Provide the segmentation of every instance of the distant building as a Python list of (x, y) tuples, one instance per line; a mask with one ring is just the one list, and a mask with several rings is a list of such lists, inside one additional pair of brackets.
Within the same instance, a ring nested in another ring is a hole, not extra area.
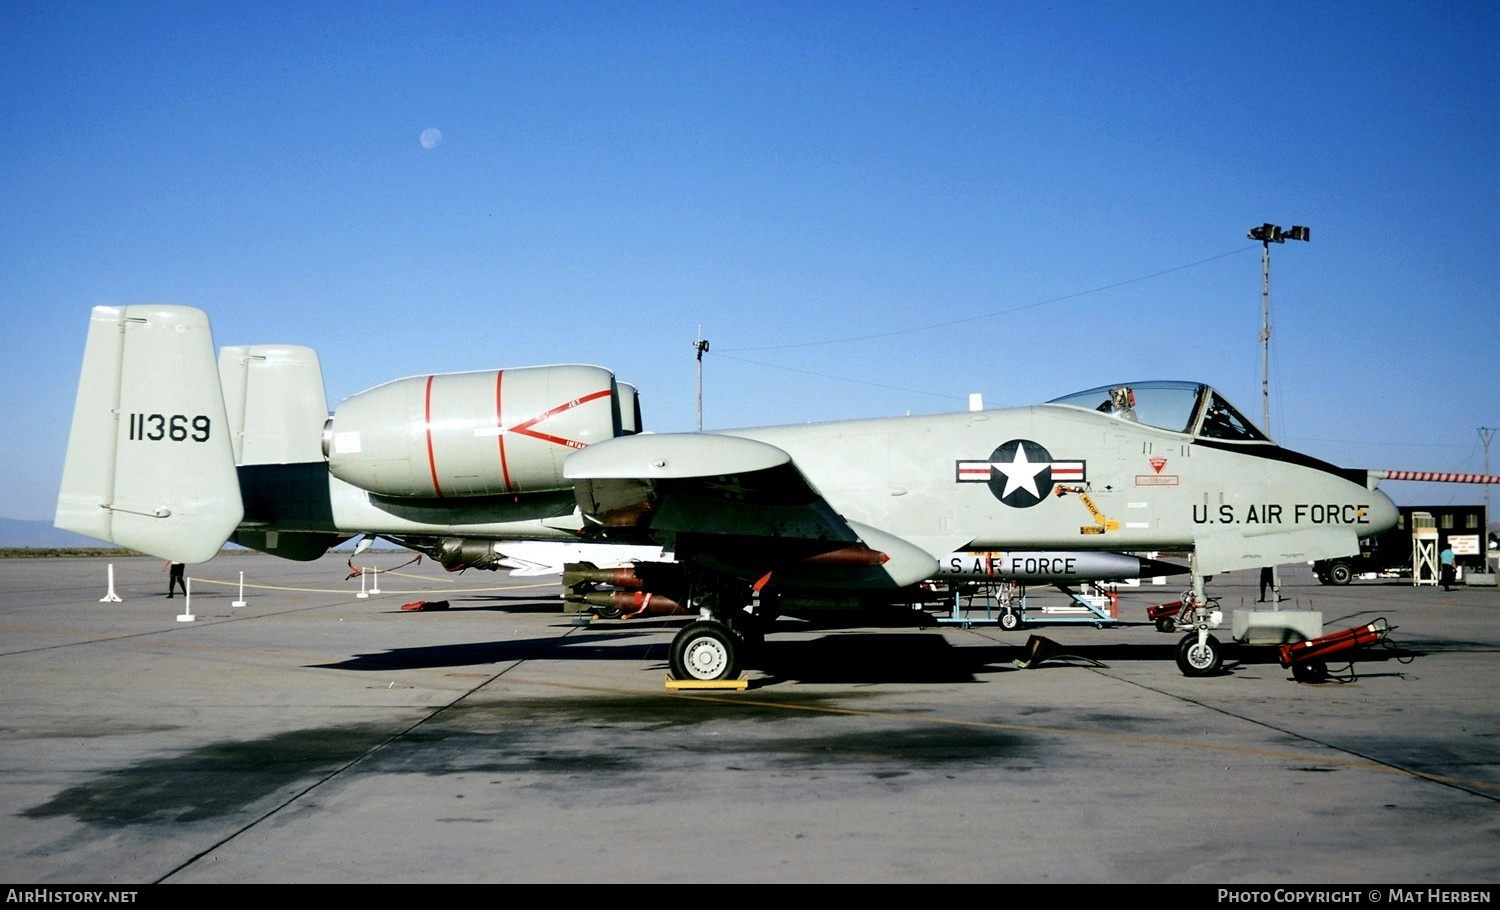
[(1413, 514), (1424, 513), (1431, 516), (1438, 535), (1435, 553), (1452, 545), (1456, 554), (1455, 564), (1461, 571), (1482, 571), (1489, 545), (1486, 524), (1485, 505), (1471, 505), (1400, 506), (1397, 526), (1384, 534), (1362, 540), (1360, 553), (1353, 556), (1318, 561), (1313, 564), (1318, 579), (1325, 584), (1343, 585), (1362, 575), (1372, 573), (1389, 577), (1411, 577), (1414, 565), (1414, 551), (1412, 535)]

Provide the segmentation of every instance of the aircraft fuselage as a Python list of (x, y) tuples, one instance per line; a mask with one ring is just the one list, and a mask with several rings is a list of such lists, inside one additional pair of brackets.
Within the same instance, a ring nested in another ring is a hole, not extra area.
[(1027, 408), (727, 431), (787, 450), (808, 480), (842, 516), (925, 546), (935, 557), (951, 550), (1032, 549), (1134, 551), (1190, 549), (1208, 540), (1214, 555), (1207, 572), (1309, 559), (1315, 550), (1348, 546), (1395, 523), (1396, 508), (1385, 494), (1354, 481), (1338, 469), (1264, 442), (1220, 442), (1155, 428), (1064, 405), (1041, 405)]

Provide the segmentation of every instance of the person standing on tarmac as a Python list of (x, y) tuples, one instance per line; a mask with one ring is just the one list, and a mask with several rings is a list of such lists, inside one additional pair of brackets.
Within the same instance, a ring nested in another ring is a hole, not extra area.
[(1450, 545), (1445, 547), (1439, 555), (1440, 569), (1440, 581), (1445, 591), (1450, 591), (1455, 582), (1455, 555)]
[(177, 587), (181, 587), (185, 596), (187, 596), (187, 589), (185, 583), (184, 572), (185, 568), (184, 564), (176, 562), (164, 563), (164, 569), (170, 567), (168, 598), (172, 598)]
[(1267, 593), (1269, 589), (1272, 594), (1274, 599), (1279, 600), (1279, 591), (1275, 582), (1273, 566), (1266, 566), (1261, 569), (1260, 578), (1260, 594), (1258, 602), (1265, 602), (1267, 599)]

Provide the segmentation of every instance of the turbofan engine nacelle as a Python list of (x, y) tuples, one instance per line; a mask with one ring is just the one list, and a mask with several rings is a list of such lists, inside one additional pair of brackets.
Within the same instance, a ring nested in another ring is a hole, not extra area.
[(593, 443), (622, 435), (620, 395), (612, 372), (597, 366), (557, 365), (513, 369), (407, 377), (361, 392), (341, 402), (325, 428), (323, 446), (333, 476), (383, 497), (459, 498), (569, 489), (561, 469), (566, 456)]

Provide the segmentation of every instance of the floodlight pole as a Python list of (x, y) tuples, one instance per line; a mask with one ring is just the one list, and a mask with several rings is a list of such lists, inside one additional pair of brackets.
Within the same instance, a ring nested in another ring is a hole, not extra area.
[(696, 351), (697, 367), (697, 430), (701, 432), (703, 427), (702, 415), (703, 409), (702, 368), (703, 354), (708, 351), (710, 346), (709, 342), (701, 337), (701, 325), (698, 339), (694, 345)]
[(1269, 283), (1270, 267), (1269, 242), (1263, 242), (1262, 325), (1260, 335), (1262, 350), (1262, 383), (1263, 429), (1269, 439), (1271, 431), (1269, 401), (1269, 344), (1271, 333), (1269, 314)]
[[(1481, 547), (1485, 560), (1488, 560), (1489, 525), (1491, 518), (1490, 484), (1485, 484), (1485, 513)], [(1478, 428), (1484, 449), (1484, 476), (1490, 476), (1490, 445), (1496, 428), (1482, 426)]]
[(1263, 243), (1262, 326), (1260, 337), (1262, 348), (1262, 380), (1263, 430), (1269, 439), (1271, 435), (1269, 396), (1269, 344), (1271, 333), (1269, 311), (1269, 300), (1270, 262), (1269, 247), (1272, 242), (1282, 243), (1287, 239), (1310, 241), (1310, 229), (1304, 226), (1293, 226), (1288, 232), (1276, 225), (1267, 223), (1249, 230), (1248, 237)]

